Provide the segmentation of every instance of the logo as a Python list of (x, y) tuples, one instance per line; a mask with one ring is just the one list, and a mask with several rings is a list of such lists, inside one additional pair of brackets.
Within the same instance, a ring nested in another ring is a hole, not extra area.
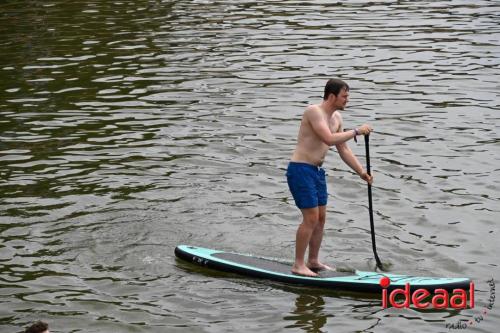
[(495, 301), (495, 282), (493, 278), (486, 281), (490, 288), (490, 292), (489, 297), (486, 304), (479, 313), (476, 313), (466, 319), (460, 319), (457, 321), (452, 323), (450, 322), (446, 323), (445, 326), (449, 330), (461, 329), (466, 329), (470, 327), (477, 326), (484, 320), (485, 320), (491, 309), (492, 311)]
[[(379, 283), (382, 288), (382, 307), (387, 308), (389, 304), (395, 308), (409, 308), (411, 305), (418, 309), (425, 309), (431, 307), (435, 309), (445, 309), (450, 307), (454, 309), (459, 309), (474, 308), (474, 283), (470, 282), (468, 293), (465, 289), (453, 289), (451, 294), (446, 290), (442, 288), (437, 288), (432, 292), (423, 288), (417, 289), (411, 292), (410, 283), (406, 283), (404, 289), (400, 288), (396, 288), (389, 293), (387, 288), (388, 288), (391, 282), (389, 277), (384, 276), (380, 279)], [(396, 298), (403, 298), (403, 302), (397, 302)]]

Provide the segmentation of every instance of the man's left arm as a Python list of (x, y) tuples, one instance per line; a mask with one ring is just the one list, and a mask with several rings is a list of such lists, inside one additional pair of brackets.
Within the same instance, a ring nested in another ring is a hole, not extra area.
[(345, 142), (340, 144), (336, 145), (337, 150), (342, 160), (364, 180), (368, 183), (372, 185), (373, 177), (366, 172), (357, 158), (347, 144)]
[[(355, 172), (364, 180), (370, 184), (373, 182), (373, 177), (367, 174), (363, 167), (346, 142), (344, 142), (336, 145), (337, 150), (342, 160)], [(343, 122), (340, 114), (337, 119), (339, 122), (339, 132), (343, 131)]]
[(364, 169), (359, 161), (350, 148), (346, 143), (343, 143), (336, 145), (337, 150), (342, 160), (354, 171), (360, 176), (364, 173), (365, 173)]

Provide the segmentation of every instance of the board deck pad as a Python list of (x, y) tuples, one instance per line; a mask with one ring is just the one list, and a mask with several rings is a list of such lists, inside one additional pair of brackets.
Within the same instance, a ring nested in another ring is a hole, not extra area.
[(246, 254), (240, 254), (187, 245), (178, 245), (175, 250), (175, 255), (179, 258), (209, 268), (255, 278), (259, 278), (292, 284), (327, 288), (333, 290), (339, 290), (378, 293), (382, 290), (380, 279), (387, 276), (390, 280), (390, 285), (386, 288), (390, 291), (397, 288), (404, 288), (408, 282), (411, 291), (421, 288), (431, 291), (440, 288), (450, 291), (458, 288), (468, 290), (471, 281), (467, 278), (425, 277), (378, 272), (352, 271), (320, 271), (318, 277), (309, 277), (297, 275), (291, 272), (292, 264), (276, 259), (259, 257)]
[[(256, 257), (238, 254), (234, 253), (220, 252), (212, 255), (213, 257), (238, 263), (258, 268), (264, 270), (285, 274), (291, 274), (292, 264), (268, 258)], [(347, 273), (328, 270), (325, 270), (318, 272), (320, 278), (325, 278), (341, 276), (348, 276), (354, 274), (351, 272)]]

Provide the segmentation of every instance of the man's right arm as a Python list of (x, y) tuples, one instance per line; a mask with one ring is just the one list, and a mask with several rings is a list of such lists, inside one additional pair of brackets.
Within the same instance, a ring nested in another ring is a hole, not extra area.
[(311, 108), (306, 111), (306, 115), (311, 126), (313, 130), (323, 142), (329, 146), (333, 146), (347, 141), (354, 138), (356, 136), (356, 132), (354, 130), (345, 132), (337, 133), (331, 133), (330, 129), (325, 121), (321, 111), (315, 108)]

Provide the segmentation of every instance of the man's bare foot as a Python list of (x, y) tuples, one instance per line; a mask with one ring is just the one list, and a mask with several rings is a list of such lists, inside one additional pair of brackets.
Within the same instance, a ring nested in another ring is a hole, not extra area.
[(301, 267), (294, 265), (292, 268), (292, 273), (297, 275), (309, 277), (316, 277), (319, 275), (311, 270), (306, 266)]
[(322, 271), (326, 270), (331, 271), (336, 271), (336, 268), (334, 267), (329, 266), (320, 262), (308, 262), (307, 267), (311, 270), (316, 272), (318, 271)]

